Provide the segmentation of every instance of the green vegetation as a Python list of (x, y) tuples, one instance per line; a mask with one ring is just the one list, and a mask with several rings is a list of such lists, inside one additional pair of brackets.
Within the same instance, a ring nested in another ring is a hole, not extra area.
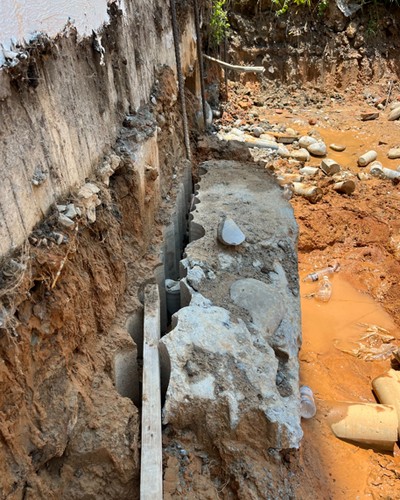
[(225, 7), (227, 0), (212, 0), (212, 9), (210, 23), (210, 37), (212, 45), (218, 47), (223, 40), (230, 27), (227, 14)]
[(275, 7), (277, 9), (276, 13), (278, 16), (282, 15), (286, 13), (290, 10), (300, 7), (306, 6), (310, 9), (315, 10), (319, 15), (323, 15), (328, 7), (329, 3), (329, 0), (319, 0), (316, 2), (312, 2), (312, 0), (272, 0), (272, 3)]

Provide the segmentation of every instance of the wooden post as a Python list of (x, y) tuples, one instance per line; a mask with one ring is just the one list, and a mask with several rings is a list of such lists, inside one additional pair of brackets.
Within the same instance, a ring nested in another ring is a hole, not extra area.
[(144, 292), (144, 316), (143, 373), (142, 418), (141, 463), (140, 500), (162, 500), (162, 445), (161, 412), (160, 373), (160, 364), (158, 347), (160, 336), (160, 303), (159, 292), (157, 284), (148, 284)]

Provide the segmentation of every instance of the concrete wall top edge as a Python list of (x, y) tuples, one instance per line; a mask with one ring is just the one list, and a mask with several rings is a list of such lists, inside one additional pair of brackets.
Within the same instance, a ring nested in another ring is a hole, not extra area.
[(108, 8), (109, 4), (114, 3), (124, 10), (124, 0), (118, 0), (75, 0), (37, 0), (33, 2), (21, 2), (17, 0), (2, 0), (0, 4), (0, 44), (3, 48), (0, 52), (0, 66), (13, 55), (8, 53), (13, 50), (16, 43), (30, 42), (34, 38), (36, 33), (44, 33), (50, 37), (54, 37), (65, 29), (66, 25), (73, 25), (81, 36), (90, 35), (92, 30), (96, 30), (104, 23), (109, 22)]

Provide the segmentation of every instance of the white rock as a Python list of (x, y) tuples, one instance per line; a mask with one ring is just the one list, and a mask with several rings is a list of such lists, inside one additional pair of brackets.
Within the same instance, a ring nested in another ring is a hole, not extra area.
[(255, 127), (251, 129), (251, 131), (252, 135), (257, 138), (260, 138), (264, 131), (263, 130), (261, 127)]
[(292, 155), (291, 154), (288, 149), (288, 148), (281, 144), (280, 144), (278, 148), (277, 153), (280, 157), (284, 158), (288, 158)]
[(327, 148), (325, 143), (323, 141), (319, 141), (317, 142), (312, 144), (307, 147), (307, 150), (314, 156), (325, 156), (327, 152)]
[(78, 215), (79, 215), (77, 210), (74, 204), (68, 204), (64, 215), (69, 218), (72, 219), (73, 219)]
[(245, 236), (244, 234), (233, 220), (229, 218), (224, 218), (220, 223), (217, 230), (217, 236), (219, 241), (225, 245), (230, 246), (236, 246), (242, 244), (245, 240)]
[(89, 198), (95, 194), (99, 193), (100, 192), (100, 188), (94, 184), (92, 183), (87, 183), (79, 190), (78, 195), (78, 197), (83, 198)]
[(300, 137), (299, 141), (299, 146), (302, 148), (306, 148), (312, 144), (317, 143), (317, 141), (316, 139), (312, 137), (307, 135), (308, 136), (304, 136)]
[(250, 147), (256, 147), (264, 149), (278, 150), (278, 145), (276, 142), (263, 140), (264, 139), (258, 139), (246, 134), (244, 137), (244, 143)]
[(245, 132), (241, 130), (236, 128), (232, 128), (230, 132), (231, 135), (239, 137), (243, 136), (245, 133)]
[(333, 143), (332, 145), (331, 143), (329, 147), (333, 150), (339, 152), (343, 152), (346, 148), (346, 146), (345, 145), (337, 144)]
[(292, 158), (304, 162), (306, 162), (310, 160), (310, 153), (306, 150), (308, 149), (301, 148), (301, 149), (293, 151), (291, 153)]
[(300, 168), (299, 172), (301, 175), (308, 176), (312, 177), (318, 175), (319, 169), (320, 168), (316, 167), (306, 166), (307, 167)]
[(59, 214), (59, 218), (58, 219), (60, 223), (63, 227), (70, 228), (71, 228), (75, 225), (74, 221), (70, 219), (70, 218), (63, 214)]
[(395, 159), (400, 158), (400, 148), (393, 148), (391, 149), (390, 149), (387, 155), (389, 159)]
[(265, 140), (265, 141), (276, 142), (276, 137), (270, 134), (264, 133), (260, 135), (260, 139)]
[(393, 121), (398, 119), (399, 117), (400, 119), (400, 107), (396, 107), (389, 113), (388, 118), (389, 121)]

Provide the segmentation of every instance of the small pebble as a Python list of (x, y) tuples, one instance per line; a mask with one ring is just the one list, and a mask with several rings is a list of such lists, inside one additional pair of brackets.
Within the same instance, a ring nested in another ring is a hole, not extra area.
[(330, 144), (330, 148), (335, 151), (340, 152), (344, 151), (346, 148), (346, 146), (339, 144)]

